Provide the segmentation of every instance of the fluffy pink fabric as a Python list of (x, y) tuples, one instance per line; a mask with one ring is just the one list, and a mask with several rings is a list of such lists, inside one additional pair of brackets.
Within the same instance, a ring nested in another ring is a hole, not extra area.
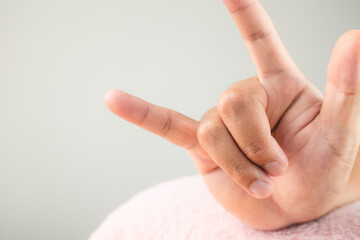
[(318, 220), (290, 227), (276, 231), (258, 231), (246, 226), (222, 208), (210, 194), (202, 180), (199, 176), (192, 176), (159, 184), (138, 194), (121, 206), (114, 212), (110, 214), (97, 230), (91, 235), (90, 240), (121, 240), (162, 239), (176, 240), (183, 239), (215, 240), (246, 239), (264, 240), (273, 239), (281, 240), (300, 239), (360, 239), (360, 202), (353, 203), (338, 209)]

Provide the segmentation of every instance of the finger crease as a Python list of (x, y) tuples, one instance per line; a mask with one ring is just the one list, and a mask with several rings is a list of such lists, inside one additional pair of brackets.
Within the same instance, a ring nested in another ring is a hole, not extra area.
[(162, 128), (162, 135), (163, 137), (167, 135), (172, 127), (173, 117), (171, 111), (168, 110), (168, 116), (166, 121)]
[(142, 116), (138, 122), (137, 124), (138, 126), (142, 126), (143, 124), (147, 118), (150, 110), (150, 106), (147, 104), (144, 112)]
[(348, 96), (353, 96), (357, 94), (357, 92), (352, 90), (348, 91), (350, 90), (346, 90), (341, 88), (337, 85), (331, 82), (327, 82), (330, 84), (337, 90), (337, 92), (341, 94), (341, 95)]
[(250, 42), (257, 41), (255, 40), (263, 39), (267, 37), (271, 34), (272, 34), (273, 31), (271, 30), (267, 31), (259, 31), (249, 35), (245, 36), (244, 35), (244, 40)]

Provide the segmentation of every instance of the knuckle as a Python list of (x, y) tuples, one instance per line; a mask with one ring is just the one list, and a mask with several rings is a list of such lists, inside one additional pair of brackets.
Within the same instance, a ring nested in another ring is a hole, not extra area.
[(258, 161), (260, 161), (266, 158), (266, 156), (269, 152), (268, 147), (263, 142), (257, 141), (259, 142), (252, 142), (247, 144), (243, 147), (241, 147), (241, 149), (246, 156), (251, 160)]
[(148, 118), (150, 110), (150, 106), (148, 105), (146, 105), (146, 107), (141, 116), (136, 124), (139, 126), (142, 126), (146, 121)]
[(208, 144), (214, 142), (214, 141), (217, 137), (219, 134), (221, 130), (221, 127), (219, 123), (218, 119), (214, 118), (210, 118), (200, 122), (200, 126), (198, 127), (197, 134), (198, 138), (200, 143), (204, 144)]
[(229, 176), (237, 182), (242, 182), (242, 181), (245, 176), (246, 170), (244, 165), (242, 164), (236, 164), (233, 166), (229, 167), (229, 173), (228, 171)]
[(245, 36), (244, 35), (244, 39), (247, 41), (253, 42), (260, 39), (263, 39), (269, 36), (272, 32), (272, 30), (266, 30), (262, 29), (260, 30), (259, 30), (255, 32), (249, 34)]
[(242, 109), (243, 109), (247, 108), (250, 104), (251, 102), (250, 101), (247, 93), (242, 92), (238, 89), (229, 89), (223, 94), (219, 100), (218, 105), (218, 110), (221, 115), (226, 116), (232, 116)]
[(172, 112), (169, 109), (168, 111), (168, 115), (166, 119), (166, 120), (162, 126), (161, 131), (161, 136), (163, 137), (167, 136), (172, 128), (173, 118)]

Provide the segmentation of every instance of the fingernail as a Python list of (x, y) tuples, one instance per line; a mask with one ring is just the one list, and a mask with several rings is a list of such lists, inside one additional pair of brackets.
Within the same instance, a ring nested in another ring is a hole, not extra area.
[(284, 171), (284, 167), (280, 164), (276, 162), (272, 162), (268, 164), (263, 167), (264, 170), (269, 174), (273, 176), (277, 176), (282, 175), (282, 174)]
[(255, 197), (259, 199), (263, 199), (267, 197), (271, 194), (271, 188), (268, 184), (263, 181), (259, 180), (257, 180), (251, 184), (249, 189)]

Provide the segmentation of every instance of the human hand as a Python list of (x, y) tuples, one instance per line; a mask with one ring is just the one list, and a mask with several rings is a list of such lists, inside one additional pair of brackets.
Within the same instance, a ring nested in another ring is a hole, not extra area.
[(356, 160), (359, 147), (360, 127), (359, 123), (360, 117), (360, 30), (355, 30), (345, 33), (338, 41), (334, 49), (328, 68), (328, 80), (324, 96), (309, 82), (296, 65), (281, 42), (270, 19), (258, 1), (254, 0), (223, 0), (244, 39), (258, 73), (257, 77), (235, 83), (221, 97), (217, 106), (206, 113), (200, 122), (194, 120), (172, 110), (153, 105), (119, 90), (110, 90), (105, 97), (105, 103), (111, 111), (120, 117), (168, 140), (173, 143), (186, 149), (189, 153), (212, 194), (222, 206), (245, 223), (259, 229), (277, 229), (295, 223), (303, 222), (318, 218), (335, 208), (346, 203), (360, 199), (360, 177), (359, 164)]

